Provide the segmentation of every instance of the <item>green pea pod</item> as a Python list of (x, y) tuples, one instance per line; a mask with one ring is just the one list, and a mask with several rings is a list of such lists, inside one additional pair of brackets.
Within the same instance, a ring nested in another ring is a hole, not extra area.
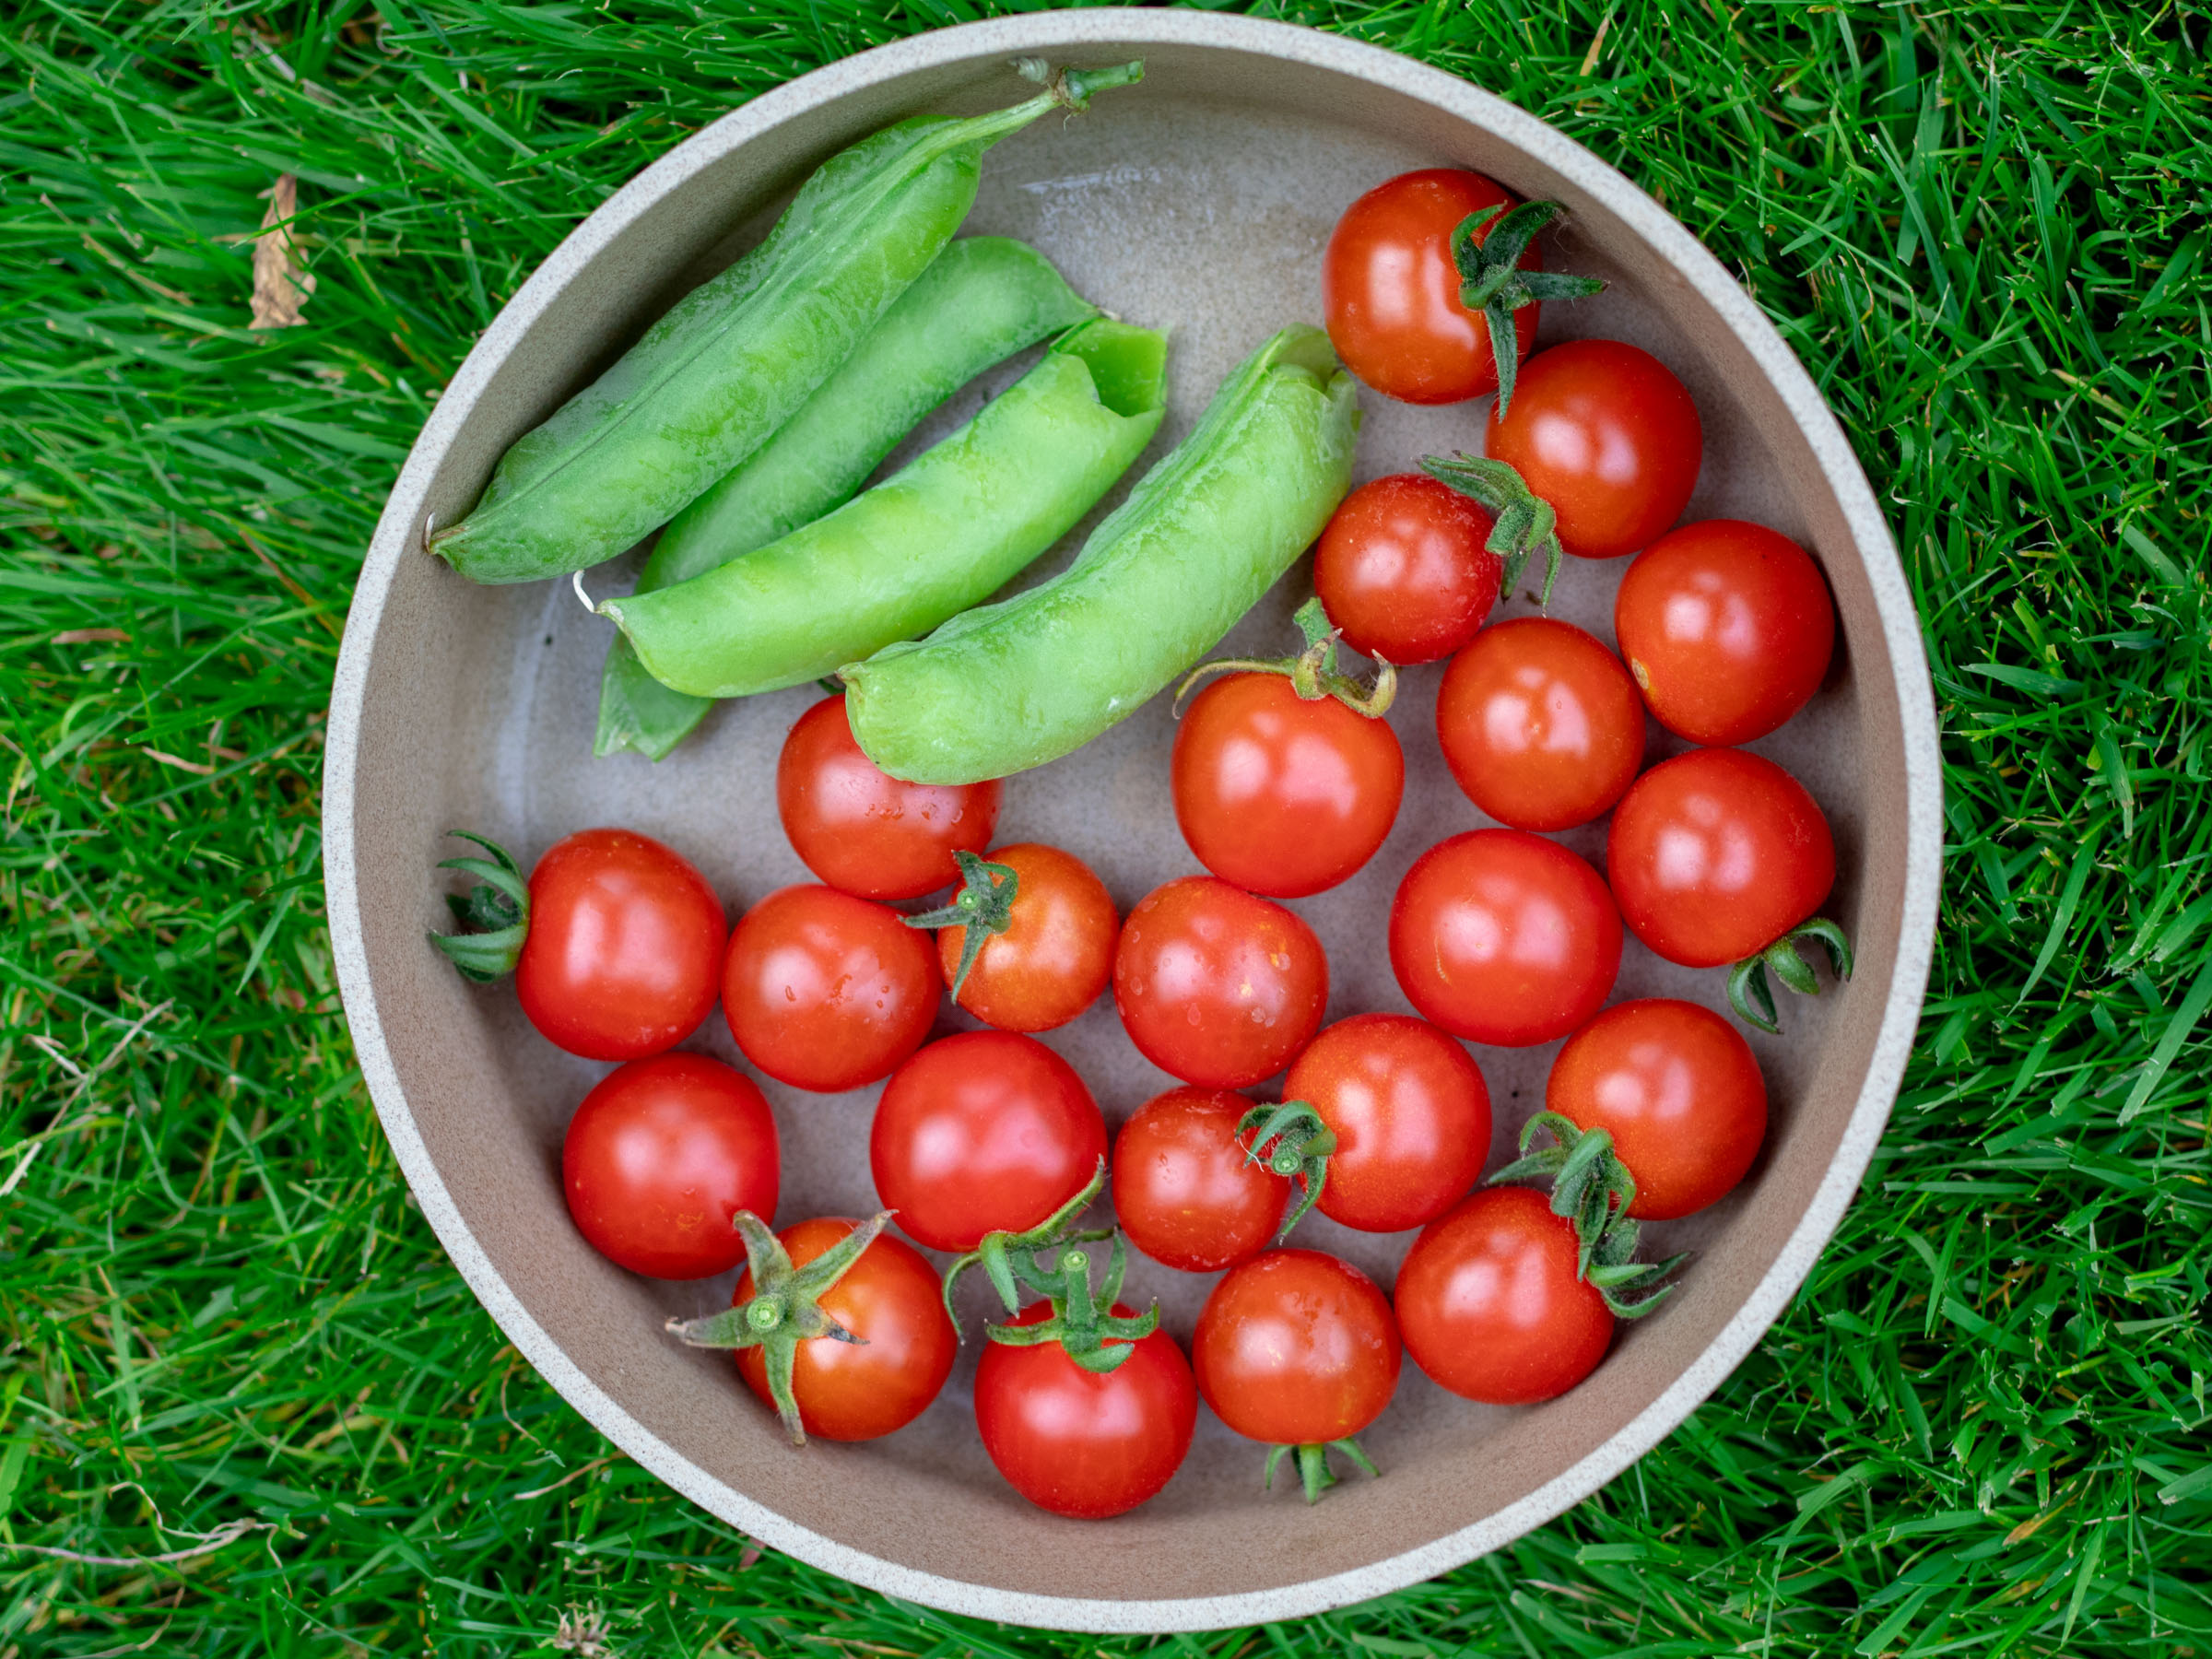
[(1060, 73), (1044, 92), (1014, 108), (967, 120), (926, 115), (897, 124), (835, 155), (807, 180), (764, 241), (726, 271), (685, 297), (607, 371), (510, 448), (469, 516), (430, 536), (432, 547), (464, 574), (481, 582), (516, 582), (582, 570), (624, 551), (746, 459), (790, 418), (949, 241), (973, 202), (982, 150), (1051, 111), (1080, 108), (1093, 92), (1140, 78), (1141, 64), (1106, 70)]
[(1157, 332), (1106, 321), (1080, 324), (967, 425), (844, 506), (766, 547), (675, 586), (603, 602), (595, 608), (619, 625), (647, 670), (670, 688), (699, 697), (734, 697), (802, 683), (932, 627), (988, 597), (1070, 529), (1140, 453), (1162, 418), (1165, 338)]
[(959, 615), (924, 641), (897, 643), (841, 669), (854, 737), (877, 766), (897, 778), (938, 785), (1007, 776), (1071, 752), (1127, 715), (1208, 653), (1315, 538), (1348, 487), (1359, 419), (1355, 387), (1318, 328), (1285, 328), (1230, 376), (1190, 436), (1141, 479), (1124, 504), (1095, 528), (1075, 562), (1062, 575), (1002, 603)]
[[(1010, 238), (977, 237), (955, 241), (883, 315), (845, 362), (759, 451), (682, 512), (662, 535), (640, 576), (638, 592), (668, 587), (759, 548), (843, 503), (924, 415), (980, 373), (1011, 354), (1097, 313), (1040, 253)], [(610, 644), (603, 677), (595, 754), (633, 748), (657, 760), (670, 753), (714, 704), (666, 688), (646, 671), (623, 635)]]

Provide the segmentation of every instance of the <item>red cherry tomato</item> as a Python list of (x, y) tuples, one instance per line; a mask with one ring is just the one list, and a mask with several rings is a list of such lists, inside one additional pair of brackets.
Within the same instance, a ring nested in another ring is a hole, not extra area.
[(1494, 522), (1490, 514), (1467, 497), (1422, 473), (1382, 477), (1354, 490), (1333, 514), (1317, 545), (1313, 579), (1317, 595), (1347, 643), (1366, 655), (1403, 665), (1439, 660), (1465, 646), (1483, 626), (1500, 596), (1503, 561), (1485, 546)]
[(514, 971), (518, 999), (534, 1027), (559, 1048), (587, 1058), (609, 1061), (640, 1059), (666, 1051), (693, 1033), (715, 1004), (717, 964), (728, 932), (723, 904), (692, 863), (657, 841), (622, 829), (598, 829), (572, 833), (548, 849), (531, 873), (529, 928)]
[(1583, 1380), (1605, 1356), (1616, 1321), (1598, 1290), (1577, 1277), (1578, 1242), (1571, 1222), (1552, 1213), (1545, 1195), (1527, 1187), (1503, 1186), (1478, 1192), (1426, 1228), (1406, 1254), (1394, 1283), (1394, 1304), (1406, 1347), (1421, 1369), (1441, 1386), (1464, 1397), (1495, 1405), (1529, 1405), (1558, 1396)]
[(1637, 1220), (1670, 1220), (1702, 1209), (1733, 1190), (1757, 1158), (1767, 1124), (1767, 1096), (1762, 1076), (1747, 1042), (1724, 1018), (1700, 1006), (1675, 999), (1630, 1001), (1606, 1009), (1568, 1041), (1555, 1061), (1547, 1085), (1546, 1106), (1585, 1128), (1610, 1131), (1617, 1153), (1636, 1180), (1636, 1196), (1628, 1213)]
[(1489, 1153), (1491, 1105), (1482, 1073), (1458, 1042), (1432, 1024), (1403, 1015), (1367, 1014), (1342, 1020), (1324, 1030), (1294, 1063), (1283, 1086), (1283, 1099), (1308, 1102), (1338, 1142), (1328, 1159), (1317, 1208), (1332, 1219), (1359, 1230), (1384, 1232), (1425, 1225), (1471, 1188)]
[(1818, 566), (1795, 542), (1762, 526), (1736, 520), (1711, 520), (1682, 526), (1651, 544), (1630, 565), (1617, 594), (1614, 626), (1624, 657), (1654, 717), (1671, 732), (1701, 745), (1734, 746), (1768, 735), (1790, 719), (1822, 684), (1834, 646), (1834, 607)]
[[(913, 1419), (937, 1396), (949, 1374), (958, 1349), (958, 1335), (944, 1308), (936, 1272), (918, 1252), (888, 1233), (877, 1237), (835, 1285), (821, 1294), (817, 1304), (861, 1341), (853, 1344), (828, 1337), (801, 1341), (795, 1350), (793, 1388), (806, 1434), (844, 1442), (869, 1440), (892, 1432)], [(846, 1237), (857, 1223), (846, 1218), (820, 1218), (802, 1222), (778, 1234), (795, 1267), (802, 1267)], [(736, 1349), (739, 1372), (757, 1397), (772, 1406), (763, 1349)], [(732, 1305), (741, 1305), (754, 1294), (749, 1269), (738, 1280)]]
[(1585, 861), (1553, 842), (1513, 829), (1467, 832), (1439, 843), (1413, 865), (1394, 896), (1390, 921), (1389, 953), (1401, 987), (1421, 1014), (1457, 1036), (1499, 1046), (1530, 1046), (1566, 1035), (1600, 1008), (1618, 976), (1622, 943), (1621, 918), (1604, 882)]
[(1216, 1286), (1201, 1313), (1193, 1339), (1193, 1365), (1201, 1396), (1230, 1428), (1249, 1438), (1272, 1444), (1302, 1445), (1351, 1438), (1366, 1429), (1392, 1400), (1401, 1368), (1401, 1342), (1389, 1302), (1371, 1280), (1351, 1265), (1313, 1250), (1273, 1250), (1232, 1270)]
[(1513, 465), (1535, 494), (1556, 508), (1558, 538), (1566, 552), (1593, 559), (1618, 557), (1641, 549), (1677, 522), (1692, 493), (1700, 468), (1702, 435), (1696, 406), (1681, 382), (1658, 359), (1632, 346), (1603, 339), (1564, 342), (1533, 357), (1519, 371), (1509, 415), (1500, 422), (1493, 411), (1487, 435), (1487, 453)]
[(870, 1160), (879, 1199), (908, 1235), (930, 1249), (968, 1252), (992, 1230), (1023, 1231), (1046, 1219), (1090, 1181), (1108, 1147), (1103, 1119), (1087, 1086), (1063, 1058), (1032, 1038), (1006, 1031), (953, 1034), (925, 1047), (901, 1066), (881, 1094), (870, 1135)]
[(1510, 619), (1486, 630), (1453, 660), (1438, 694), (1438, 732), (1444, 757), (1462, 790), (1477, 807), (1500, 822), (1524, 830), (1559, 830), (1589, 822), (1611, 807), (1633, 782), (1644, 751), (1644, 709), (1620, 661), (1589, 632), (1545, 617)]
[[(982, 1356), (975, 1380), (975, 1415), (985, 1450), (1002, 1475), (1028, 1500), (1051, 1512), (1079, 1519), (1101, 1519), (1124, 1512), (1154, 1496), (1175, 1473), (1188, 1451), (1195, 1423), (1197, 1398), (1189, 1366), (1175, 1341), (1161, 1330), (1135, 1342), (1131, 1356), (1110, 1373), (1093, 1373), (1076, 1365), (1056, 1342), (1019, 1347), (990, 1342)], [(1051, 1304), (1039, 1301), (1007, 1323), (1021, 1326), (1048, 1317)], [(1117, 1302), (1111, 1312), (1130, 1318), (1135, 1311)]]
[[(1325, 327), (1341, 359), (1359, 379), (1387, 396), (1419, 405), (1456, 404), (1497, 390), (1498, 376), (1487, 322), (1460, 302), (1463, 277), (1452, 257), (1452, 234), (1470, 214), (1518, 206), (1519, 199), (1479, 173), (1452, 169), (1427, 169), (1400, 175), (1364, 194), (1340, 218), (1324, 253), (1322, 280)], [(1518, 352), (1524, 358), (1534, 343), (1540, 307), (1531, 303), (1514, 313)], [(1540, 255), (1533, 241), (1517, 265), (1525, 270), (1542, 269)], [(1478, 246), (1497, 222), (1494, 218), (1474, 236)]]
[(1241, 672), (1206, 687), (1182, 717), (1172, 750), (1171, 773), (1176, 818), (1194, 855), (1218, 877), (1249, 891), (1277, 897), (1303, 897), (1337, 885), (1365, 865), (1388, 835), (1401, 801), (1406, 766), (1397, 738), (1385, 721), (1359, 714), (1330, 696), (1303, 700), (1284, 675)]
[[(984, 943), (962, 989), (958, 1004), (986, 1023), (1005, 1030), (1033, 1032), (1063, 1026), (1091, 1006), (1110, 980), (1121, 919), (1104, 886), (1087, 864), (1058, 849), (1039, 843), (1018, 843), (991, 851), (989, 860), (1015, 870), (1018, 884), (1008, 927)], [(949, 987), (956, 979), (966, 939), (966, 928), (954, 926), (937, 932), (937, 950), (945, 984)]]
[(959, 879), (954, 851), (982, 852), (994, 832), (1003, 788), (998, 781), (959, 786), (931, 786), (894, 780), (869, 761), (852, 735), (841, 694), (813, 704), (793, 725), (778, 759), (777, 791), (780, 818), (794, 850), (816, 876), (835, 888), (869, 900), (903, 900), (922, 896)]
[(934, 1022), (942, 984), (928, 935), (908, 928), (886, 907), (823, 887), (801, 885), (774, 891), (747, 912), (732, 934), (724, 973), (724, 1009), (734, 1037), (749, 1062), (782, 1082), (820, 1093), (852, 1089), (887, 1076), (920, 1046)]
[(1121, 1127), (1114, 1143), (1112, 1171), (1112, 1203), (1122, 1230), (1138, 1251), (1168, 1266), (1188, 1272), (1215, 1272), (1250, 1258), (1263, 1249), (1282, 1220), (1290, 1182), (1251, 1159), (1236, 1138), (1237, 1126), (1253, 1103), (1239, 1094), (1185, 1087), (1171, 1090), (1147, 1102)]
[(1141, 900), (1125, 921), (1114, 967), (1115, 1001), (1126, 1031), (1145, 1057), (1186, 1082), (1217, 1088), (1237, 1088), (1274, 1076), (1318, 1030), (1327, 999), (1327, 965), (1321, 945), (1305, 923), (1287, 909), (1212, 877), (1187, 877), (1170, 882)]
[(1810, 794), (1785, 770), (1758, 756), (1733, 748), (1700, 748), (1661, 763), (1641, 776), (1613, 813), (1606, 848), (1607, 875), (1623, 919), (1647, 947), (1667, 960), (1700, 969), (1733, 963), (1763, 949), (1817, 912), (1831, 889), (1835, 874), (1835, 846), (1826, 819)]
[(742, 1074), (704, 1055), (673, 1053), (627, 1064), (592, 1088), (571, 1119), (563, 1143), (563, 1181), (571, 1215), (589, 1242), (604, 1255), (633, 1272), (675, 1281), (726, 1273), (747, 1258), (732, 1218), (740, 1208), (771, 1221), (778, 1200), (781, 1155), (773, 1119), (759, 1088)]

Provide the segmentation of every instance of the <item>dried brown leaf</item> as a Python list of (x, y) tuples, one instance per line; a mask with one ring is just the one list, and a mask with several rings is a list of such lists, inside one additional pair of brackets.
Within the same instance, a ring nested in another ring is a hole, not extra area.
[(254, 241), (251, 327), (257, 330), (290, 326), (304, 322), (300, 311), (313, 291), (316, 279), (301, 268), (296, 257), (297, 245), (291, 223), (297, 213), (297, 175), (280, 174), (269, 194), (269, 205)]

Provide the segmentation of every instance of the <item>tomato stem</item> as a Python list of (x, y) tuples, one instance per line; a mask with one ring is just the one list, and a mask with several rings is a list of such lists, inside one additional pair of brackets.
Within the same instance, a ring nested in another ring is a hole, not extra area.
[(1179, 715), (1182, 702), (1197, 680), (1210, 674), (1228, 672), (1265, 673), (1288, 677), (1300, 700), (1313, 702), (1327, 695), (1366, 718), (1382, 718), (1394, 703), (1397, 682), (1395, 666), (1377, 656), (1374, 679), (1363, 686), (1356, 677), (1337, 672), (1335, 648), (1342, 632), (1331, 623), (1318, 596), (1300, 607), (1293, 617), (1306, 638), (1306, 648), (1298, 656), (1268, 659), (1228, 658), (1205, 664), (1193, 670), (1177, 689), (1173, 711)]
[(795, 1270), (783, 1245), (764, 1221), (749, 1211), (738, 1210), (733, 1220), (745, 1243), (755, 1295), (747, 1301), (709, 1317), (689, 1321), (668, 1320), (666, 1329), (688, 1346), (729, 1349), (763, 1348), (771, 1399), (794, 1447), (805, 1445), (806, 1438), (794, 1390), (795, 1356), (800, 1341), (824, 1338), (860, 1345), (865, 1344), (818, 1306), (818, 1300), (843, 1277), (888, 1225), (893, 1212), (884, 1211), (859, 1225), (830, 1250)]
[(1001, 1230), (986, 1234), (975, 1249), (958, 1257), (947, 1269), (943, 1279), (943, 1302), (959, 1335), (960, 1324), (953, 1304), (956, 1282), (968, 1268), (981, 1264), (1009, 1313), (1020, 1311), (1016, 1253), (1040, 1251), (1065, 1244), (1100, 1241), (1113, 1236), (1112, 1228), (1075, 1231), (1073, 1222), (1103, 1189), (1107, 1172), (1107, 1161), (1101, 1157), (1090, 1180), (1065, 1204), (1036, 1226), (1021, 1231)]
[[(1688, 1259), (1685, 1253), (1658, 1265), (1632, 1261), (1640, 1238), (1640, 1225), (1627, 1215), (1636, 1194), (1635, 1176), (1618, 1154), (1610, 1131), (1601, 1128), (1585, 1130), (1559, 1112), (1539, 1112), (1524, 1126), (1518, 1143), (1523, 1156), (1488, 1178), (1487, 1185), (1548, 1178), (1553, 1182), (1550, 1209), (1573, 1224), (1578, 1238), (1577, 1277), (1594, 1286), (1618, 1318), (1638, 1318), (1654, 1310), (1674, 1287), (1661, 1286), (1645, 1297), (1632, 1299), (1621, 1293), (1657, 1283)], [(1551, 1134), (1555, 1145), (1534, 1147), (1538, 1133)]]
[(1110, 1229), (1082, 1239), (1112, 1238), (1105, 1279), (1095, 1293), (1089, 1282), (1090, 1255), (1071, 1241), (1011, 1256), (1012, 1270), (1020, 1282), (1047, 1298), (1052, 1310), (1047, 1319), (1030, 1324), (994, 1324), (986, 1327), (990, 1340), (1007, 1346), (1039, 1346), (1056, 1341), (1073, 1362), (1092, 1373), (1106, 1374), (1119, 1368), (1129, 1358), (1135, 1343), (1158, 1329), (1160, 1316), (1157, 1300), (1142, 1314), (1131, 1316), (1112, 1312), (1126, 1269), (1126, 1244), (1119, 1230)]
[(1270, 1491), (1277, 1470), (1285, 1456), (1294, 1453), (1307, 1503), (1316, 1503), (1326, 1489), (1339, 1482), (1326, 1461), (1329, 1451), (1340, 1452), (1367, 1475), (1379, 1477), (1379, 1469), (1354, 1438), (1348, 1437), (1329, 1441), (1295, 1444), (1277, 1444), (1271, 1447), (1265, 1461), (1263, 1488)]
[(1244, 1145), (1247, 1163), (1264, 1163), (1274, 1174), (1300, 1182), (1300, 1195), (1278, 1230), (1276, 1241), (1280, 1242), (1316, 1203), (1325, 1185), (1328, 1158), (1337, 1149), (1338, 1140), (1311, 1103), (1296, 1100), (1275, 1106), (1255, 1106), (1240, 1120), (1234, 1136)]
[[(1508, 211), (1501, 206), (1469, 215), (1453, 230), (1451, 245), (1454, 264), (1463, 279), (1461, 304), (1486, 318), (1499, 382), (1498, 414), (1501, 418), (1510, 407), (1520, 357), (1514, 312), (1530, 303), (1589, 297), (1607, 287), (1603, 280), (1581, 276), (1520, 269), (1519, 262), (1535, 233), (1565, 211), (1561, 205), (1552, 200), (1524, 202)], [(1490, 228), (1479, 242), (1476, 240), (1486, 225)]]
[(972, 852), (957, 848), (953, 855), (963, 877), (963, 888), (947, 906), (901, 919), (908, 927), (931, 930), (957, 926), (965, 930), (961, 959), (951, 987), (952, 999), (958, 1004), (966, 980), (988, 940), (1007, 931), (1012, 924), (1012, 909), (1020, 890), (1018, 872), (1009, 865), (990, 863)]
[(1510, 596), (1531, 556), (1541, 551), (1545, 558), (1545, 577), (1537, 603), (1546, 606), (1563, 564), (1564, 550), (1556, 533), (1556, 509), (1534, 493), (1516, 469), (1504, 461), (1454, 451), (1451, 457), (1423, 456), (1419, 465), (1430, 476), (1472, 500), (1495, 516), (1485, 547), (1503, 561), (1500, 593)]
[(1747, 1023), (1771, 1034), (1780, 1035), (1776, 1006), (1767, 978), (1768, 969), (1793, 993), (1818, 996), (1820, 987), (1812, 968), (1800, 952), (1804, 943), (1817, 943), (1826, 950), (1835, 978), (1848, 982), (1854, 967), (1852, 947), (1843, 928), (1829, 917), (1815, 917), (1790, 930), (1773, 944), (1737, 963), (1730, 972), (1727, 988), (1731, 1007)]
[(458, 871), (481, 878), (466, 898), (448, 894), (447, 902), (458, 923), (473, 932), (428, 935), (465, 978), (476, 982), (492, 982), (515, 970), (529, 928), (530, 899), (527, 884), (512, 855), (497, 843), (468, 831), (451, 830), (448, 836), (474, 842), (492, 854), (491, 860), (466, 856), (440, 862), (435, 867)]

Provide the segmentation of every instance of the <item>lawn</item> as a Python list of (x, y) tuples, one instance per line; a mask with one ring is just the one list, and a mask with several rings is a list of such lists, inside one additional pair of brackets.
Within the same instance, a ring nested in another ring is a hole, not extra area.
[[(723, 110), (803, 71), (900, 35), (984, 14), (964, 0), (630, 0), (619, 6), (418, 0), (274, 6), (6, 2), (0, 41), (0, 1656), (594, 1653), (649, 1655), (862, 1653), (2183, 1655), (2212, 1653), (2212, 1441), (2206, 1432), (2212, 977), (2212, 605), (2207, 604), (2212, 93), (2202, 6), (2074, 0), (1905, 5), (1536, 0), (1261, 8), (1418, 54), (1551, 120), (1660, 196), (1746, 282), (1825, 389), (1885, 503), (1920, 604), (1943, 727), (1948, 836), (1942, 926), (1918, 1053), (1862, 1194), (1797, 1300), (1734, 1377), (1673, 1437), (1601, 1494), (1511, 1548), (1403, 1594), (1301, 1624), (1159, 1641), (998, 1630), (900, 1606), (748, 1545), (618, 1455), (521, 1362), (448, 1265), (397, 1175), (352, 1062), (322, 912), (317, 790), (329, 680), (359, 555), (394, 473), (444, 382), (524, 276), (613, 187)], [(254, 235), (279, 174), (298, 177), (298, 256), (315, 281), (297, 327), (250, 329)]]

